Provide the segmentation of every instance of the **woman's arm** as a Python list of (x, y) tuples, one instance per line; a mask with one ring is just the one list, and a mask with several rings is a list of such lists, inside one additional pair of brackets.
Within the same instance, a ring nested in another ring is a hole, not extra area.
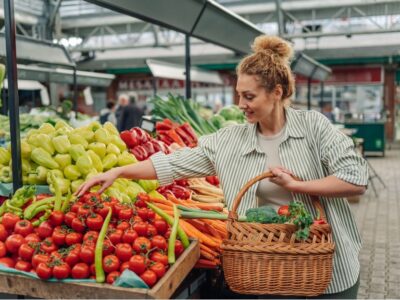
[(271, 182), (275, 183), (292, 192), (297, 193), (301, 193), (319, 196), (332, 197), (345, 197), (349, 196), (362, 195), (366, 191), (366, 187), (349, 183), (338, 178), (333, 175), (328, 176), (324, 178), (308, 181), (297, 181), (293, 179), (290, 175), (281, 168), (273, 168), (272, 172), (276, 177), (270, 179)]
[(157, 179), (157, 175), (152, 162), (149, 158), (148, 160), (133, 164), (121, 167), (114, 168), (104, 173), (97, 175), (93, 177), (87, 181), (81, 186), (79, 188), (75, 194), (78, 196), (82, 195), (87, 191), (93, 186), (101, 184), (101, 188), (98, 193), (101, 193), (111, 185), (117, 178), (138, 179)]

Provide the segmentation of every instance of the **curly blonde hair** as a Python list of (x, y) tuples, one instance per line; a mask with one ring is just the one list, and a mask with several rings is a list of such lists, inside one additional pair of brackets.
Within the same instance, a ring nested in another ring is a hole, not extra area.
[(294, 76), (290, 68), (290, 61), (293, 56), (293, 48), (288, 42), (278, 37), (262, 35), (256, 38), (252, 46), (253, 53), (243, 58), (236, 68), (237, 75), (244, 74), (258, 76), (261, 84), (268, 92), (272, 92), (278, 84), (282, 86), (282, 100), (288, 101), (289, 98), (293, 95), (295, 88)]

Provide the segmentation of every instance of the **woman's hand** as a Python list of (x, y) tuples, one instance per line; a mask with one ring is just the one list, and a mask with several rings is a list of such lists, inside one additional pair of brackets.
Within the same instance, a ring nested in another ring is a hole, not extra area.
[(78, 197), (83, 195), (86, 192), (92, 187), (100, 184), (101, 186), (100, 190), (98, 192), (100, 195), (106, 189), (119, 177), (120, 173), (117, 167), (104, 173), (94, 176), (87, 181), (79, 187), (77, 191), (75, 193)]
[(270, 182), (274, 183), (284, 188), (289, 191), (294, 191), (298, 183), (292, 176), (293, 175), (291, 171), (283, 167), (275, 167), (270, 170), (275, 177), (270, 178)]

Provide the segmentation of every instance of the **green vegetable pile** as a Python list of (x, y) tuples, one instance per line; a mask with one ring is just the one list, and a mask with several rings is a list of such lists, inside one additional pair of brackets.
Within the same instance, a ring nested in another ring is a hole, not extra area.
[(289, 203), (289, 213), (287, 216), (278, 214), (275, 209), (269, 206), (264, 206), (257, 208), (252, 208), (247, 210), (246, 213), (247, 222), (254, 222), (266, 224), (268, 223), (287, 224), (292, 224), (297, 225), (296, 238), (300, 240), (305, 240), (309, 237), (310, 227), (313, 223), (313, 219), (309, 212), (305, 208), (304, 203), (297, 201), (293, 201)]

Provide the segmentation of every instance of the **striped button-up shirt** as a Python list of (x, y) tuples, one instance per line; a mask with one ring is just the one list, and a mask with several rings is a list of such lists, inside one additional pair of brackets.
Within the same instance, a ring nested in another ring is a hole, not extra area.
[[(234, 198), (242, 187), (251, 179), (265, 171), (266, 156), (260, 147), (257, 140), (257, 124), (243, 124), (222, 129), (213, 134), (202, 137), (199, 141), (199, 146), (193, 149), (185, 148), (168, 155), (160, 154), (155, 155), (151, 158), (159, 180), (161, 184), (169, 184), (175, 179), (218, 175), (228, 208), (232, 207)], [(290, 170), (298, 177), (305, 181), (318, 179), (333, 175), (342, 180), (357, 185), (366, 186), (368, 182), (368, 168), (365, 160), (356, 153), (351, 139), (332, 126), (326, 117), (315, 111), (303, 111), (285, 108), (286, 125), (283, 141), (279, 148), (279, 156), (284, 167)], [(325, 293), (329, 294), (344, 291), (355, 284), (359, 275), (360, 267), (358, 257), (361, 246), (361, 239), (352, 212), (346, 199), (335, 197), (331, 198), (319, 197), (326, 213), (328, 222), (331, 224), (336, 247), (332, 280)], [(248, 208), (257, 207), (256, 197), (257, 183), (252, 186), (244, 196), (238, 210), (238, 214), (244, 214)], [(306, 208), (316, 217), (316, 212), (309, 196), (305, 194), (293, 194), (293, 199), (305, 202)]]

